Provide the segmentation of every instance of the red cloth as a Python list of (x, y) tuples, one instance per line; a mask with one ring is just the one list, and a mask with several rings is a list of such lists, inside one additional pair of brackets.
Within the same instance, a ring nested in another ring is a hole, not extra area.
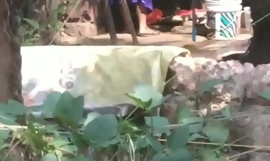
[[(187, 16), (192, 15), (192, 10), (179, 10), (181, 11), (176, 11), (175, 15), (183, 16)], [(195, 9), (195, 12), (203, 12), (206, 10), (202, 9)]]
[[(147, 16), (147, 24), (149, 25), (157, 22), (161, 20), (163, 16), (163, 12), (160, 10), (156, 8), (154, 8), (151, 13), (150, 12)], [(183, 16), (187, 16), (192, 15), (192, 10), (179, 10), (181, 11), (177, 11), (176, 10), (175, 15)], [(203, 12), (206, 10), (202, 9), (195, 9), (195, 12)]]
[(156, 8), (154, 9), (153, 9), (151, 13), (147, 15), (147, 24), (149, 25), (154, 23), (162, 19), (163, 15), (162, 11)]

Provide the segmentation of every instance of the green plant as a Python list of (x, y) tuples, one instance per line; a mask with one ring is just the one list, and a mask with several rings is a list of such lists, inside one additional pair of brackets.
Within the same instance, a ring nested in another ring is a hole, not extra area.
[[(57, 92), (52, 92), (46, 99), (43, 105), (29, 108), (24, 107), (23, 105), (15, 101), (10, 100), (7, 104), (0, 104), (0, 121), (1, 125), (0, 136), (0, 159), (7, 160), (22, 158), (22, 160), (38, 157), (43, 161), (51, 160), (66, 160), (73, 161), (94, 160), (98, 161), (101, 159), (96, 159), (97, 154), (110, 160), (120, 156), (120, 152), (124, 151), (131, 161), (135, 160), (138, 154), (153, 161), (193, 161), (197, 159), (204, 161), (209, 161), (211, 160), (220, 161), (222, 156), (222, 151), (227, 148), (223, 144), (227, 141), (229, 134), (229, 130), (225, 123), (219, 120), (205, 119), (194, 113), (190, 109), (185, 103), (179, 104), (176, 114), (177, 126), (171, 126), (167, 118), (156, 116), (145, 116), (145, 126), (138, 126), (132, 122), (131, 114), (125, 119), (118, 118), (114, 115), (110, 114), (102, 115), (93, 112), (84, 117), (84, 96), (74, 97), (66, 91), (62, 94)], [(132, 99), (138, 108), (142, 108), (146, 112), (150, 112), (160, 107), (164, 100), (163, 96), (152, 87), (142, 84), (135, 87), (135, 92), (126, 96)], [(208, 142), (212, 142), (220, 144), (218, 147), (204, 145), (196, 146), (191, 142), (197, 140)], [(166, 135), (166, 141), (162, 143), (159, 137), (162, 133)], [(225, 110), (226, 115), (222, 117), (228, 117), (228, 110)], [(13, 155), (15, 149), (18, 155)], [(205, 88), (206, 91), (212, 88)], [(23, 152), (26, 148), (27, 152)]]
[[(26, 15), (21, 14), (19, 18), (18, 19), (19, 27), (18, 32), (21, 39), (22, 46), (31, 46), (36, 44), (40, 39), (42, 34), (46, 32), (52, 31), (56, 31), (60, 29), (60, 23), (59, 18), (58, 18), (60, 14), (64, 14), (66, 9), (67, 5), (63, 3), (58, 6), (57, 9), (56, 9), (49, 13), (47, 17), (46, 18), (38, 19), (40, 18), (35, 19), (31, 19), (24, 17)], [(37, 13), (41, 13), (43, 11), (39, 11), (38, 9), (35, 9), (36, 14)]]

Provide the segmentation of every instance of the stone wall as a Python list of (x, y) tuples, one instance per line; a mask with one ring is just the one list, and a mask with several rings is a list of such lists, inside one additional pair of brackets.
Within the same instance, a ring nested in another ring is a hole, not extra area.
[[(199, 99), (199, 109), (202, 114), (206, 115), (209, 108), (212, 115), (217, 112), (218, 112), (223, 108), (229, 106), (233, 119), (231, 123), (231, 140), (235, 140), (245, 136), (246, 137), (238, 142), (240, 144), (258, 146), (270, 146), (270, 107), (269, 109), (270, 101), (264, 97), (270, 97), (270, 64), (264, 65), (259, 65), (255, 67), (249, 63), (241, 64), (237, 61), (225, 61), (217, 62), (216, 60), (204, 58), (198, 58), (176, 57), (169, 68), (177, 75), (170, 85), (173, 91), (179, 93), (173, 100), (180, 101), (191, 96), (195, 96), (198, 88), (204, 83), (209, 80), (217, 79), (223, 81), (223, 83), (215, 86), (212, 93), (205, 92)], [(270, 149), (264, 148), (259, 152), (248, 154), (248, 159), (246, 158), (243, 160), (258, 161), (268, 161), (270, 156), (266, 151)], [(163, 111), (168, 118), (172, 117), (174, 111), (166, 107)]]
[(77, 1), (80, 1), (78, 6), (74, 9), (74, 5), (69, 6), (66, 11), (65, 18), (69, 17), (68, 23), (65, 26), (64, 32), (68, 35), (70, 36), (79, 37), (83, 36), (84, 37), (90, 37), (95, 36), (101, 33), (103, 29), (102, 30), (103, 27), (101, 23), (102, 19), (101, 11), (101, 7), (99, 2), (95, 0), (76, 0), (75, 3), (77, 3)]

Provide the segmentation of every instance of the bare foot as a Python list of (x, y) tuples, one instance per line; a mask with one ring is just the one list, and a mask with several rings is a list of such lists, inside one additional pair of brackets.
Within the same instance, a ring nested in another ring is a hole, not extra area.
[(143, 27), (145, 28), (140, 28), (138, 35), (139, 36), (147, 36), (158, 35), (160, 32), (156, 30), (151, 29), (147, 27)]

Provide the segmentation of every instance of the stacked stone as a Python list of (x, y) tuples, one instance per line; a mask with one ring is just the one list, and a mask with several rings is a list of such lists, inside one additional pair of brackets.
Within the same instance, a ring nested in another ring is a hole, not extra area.
[[(270, 101), (260, 96), (261, 93), (265, 92), (270, 85), (270, 64), (254, 66), (250, 63), (244, 63), (243, 65), (237, 61), (226, 61), (218, 62), (212, 59), (202, 58), (177, 57), (171, 65), (171, 70), (175, 72), (176, 76), (173, 87), (181, 86), (185, 88), (177, 88), (179, 95), (192, 96), (196, 95), (198, 88), (208, 80), (217, 79), (222, 80), (224, 83), (214, 87), (210, 102), (209, 99), (205, 103), (204, 94), (201, 96), (200, 109), (203, 113), (204, 108), (210, 107), (212, 112), (219, 111), (223, 108), (228, 106), (234, 118), (231, 127), (232, 140), (236, 140), (244, 136), (248, 136), (237, 144), (270, 146), (270, 108), (269, 110)], [(248, 154), (250, 161), (268, 161), (270, 156), (267, 152), (258, 152), (254, 153)], [(270, 96), (270, 90), (269, 92), (269, 98)]]
[(186, 88), (182, 91), (177, 91), (189, 95), (195, 95), (200, 86), (209, 80), (216, 79), (222, 80), (224, 83), (215, 87), (213, 92), (222, 95), (226, 94), (230, 94), (232, 100), (239, 99), (244, 97), (249, 98), (253, 98), (255, 99), (270, 86), (270, 64), (263, 65), (259, 65), (255, 67), (250, 63), (244, 63), (243, 65), (237, 61), (225, 61), (217, 62), (216, 60), (205, 58), (196, 58), (180, 57), (176, 57), (173, 63), (170, 67), (175, 73), (177, 77), (174, 86), (182, 85)]

